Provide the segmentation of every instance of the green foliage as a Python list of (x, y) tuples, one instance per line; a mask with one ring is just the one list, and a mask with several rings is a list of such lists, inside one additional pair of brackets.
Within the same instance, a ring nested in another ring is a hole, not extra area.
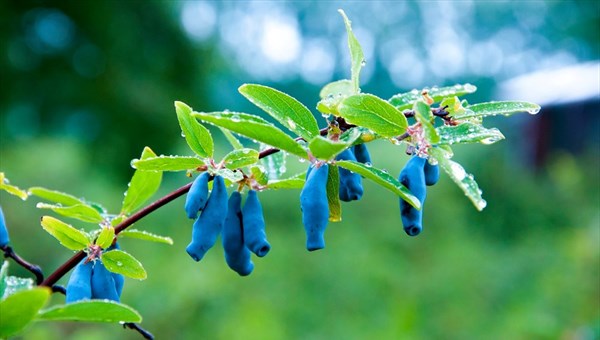
[(43, 229), (53, 236), (64, 246), (69, 249), (77, 251), (85, 249), (91, 242), (90, 238), (88, 234), (69, 225), (51, 216), (42, 216), (41, 223)]
[(478, 117), (484, 117), (502, 115), (507, 117), (516, 113), (526, 112), (530, 114), (537, 114), (540, 109), (539, 105), (533, 103), (518, 101), (500, 101), (496, 102), (491, 102), (474, 104), (466, 107), (466, 111), (461, 114), (457, 114), (454, 118), (458, 120), (467, 118)]
[(342, 219), (342, 211), (341, 204), (339, 196), (339, 186), (340, 182), (339, 177), (339, 171), (338, 167), (334, 166), (329, 166), (328, 176), (326, 186), (328, 206), (329, 208), (329, 221), (334, 222), (340, 222)]
[(141, 263), (134, 257), (128, 253), (120, 250), (110, 250), (110, 251), (102, 253), (101, 258), (102, 262), (109, 271), (123, 275), (131, 278), (143, 280), (147, 278), (147, 274)]
[(351, 27), (351, 21), (347, 17), (344, 11), (340, 9), (338, 11), (343, 17), (347, 33), (348, 39), (348, 43), (351, 59), (351, 80), (353, 87), (354, 93), (360, 93), (359, 80), (360, 71), (363, 66), (365, 62), (364, 55), (360, 44), (354, 34)]
[(135, 169), (146, 171), (184, 171), (198, 168), (198, 167), (203, 165), (202, 161), (196, 157), (186, 156), (160, 156), (156, 157), (150, 157), (142, 160), (134, 159), (131, 164)]
[[(159, 189), (162, 178), (162, 172), (158, 171), (152, 171), (136, 170), (133, 175), (127, 189), (121, 210), (121, 214), (128, 214), (134, 211), (146, 202)], [(143, 151), (140, 159), (143, 160), (156, 157), (156, 155), (149, 147), (145, 147)]]
[(223, 159), (221, 163), (228, 169), (235, 169), (240, 168), (246, 166), (252, 165), (258, 162), (259, 158), (259, 153), (257, 150), (246, 148), (234, 150), (227, 154)]
[(32, 289), (20, 291), (9, 296), (0, 302), (0, 338), (6, 338), (17, 334), (23, 330), (36, 316), (38, 312), (46, 303), (51, 293), (51, 289), (44, 287), (37, 287)]
[(56, 305), (50, 308), (41, 311), (38, 317), (40, 320), (53, 321), (73, 321), (96, 322), (141, 322), (143, 317), (135, 310), (127, 305), (108, 300), (85, 300), (63, 305)]
[(7, 192), (12, 195), (16, 196), (22, 199), (22, 200), (26, 200), (28, 197), (28, 193), (25, 191), (20, 189), (16, 186), (12, 185), (10, 185), (8, 180), (5, 176), (4, 172), (0, 172), (0, 190), (3, 190)]
[(214, 144), (210, 132), (203, 126), (196, 121), (192, 116), (192, 108), (181, 102), (175, 102), (177, 117), (184, 137), (189, 146), (196, 154), (202, 158), (208, 158), (212, 157), (214, 150)]
[(49, 209), (63, 216), (73, 218), (84, 222), (95, 223), (99, 223), (104, 220), (103, 216), (94, 208), (86, 204), (79, 204), (68, 206), (64, 206), (57, 204), (38, 203), (35, 207), (42, 209)]
[(456, 126), (444, 125), (436, 128), (437, 132), (440, 137), (439, 144), (442, 145), (448, 145), (466, 143), (471, 143), (492, 144), (505, 138), (503, 134), (496, 128), (488, 129), (478, 124), (469, 122), (465, 122)]
[(174, 241), (169, 237), (154, 234), (146, 231), (133, 229), (127, 229), (129, 230), (122, 231), (119, 235), (119, 237), (122, 237), (138, 239), (148, 241), (167, 244), (172, 245)]
[(348, 97), (341, 102), (339, 109), (340, 115), (349, 123), (365, 127), (371, 130), (375, 133), (387, 137), (394, 137), (404, 133), (408, 125), (407, 121), (403, 114), (383, 99), (370, 94), (361, 94)]
[(104, 249), (110, 247), (113, 241), (115, 235), (115, 231), (113, 227), (111, 226), (107, 226), (102, 228), (99, 234), (95, 243), (97, 245)]
[(422, 91), (414, 90), (408, 92), (395, 95), (388, 100), (391, 104), (401, 111), (412, 108), (415, 102), (422, 99), (422, 93), (426, 92), (429, 97), (433, 99), (434, 103), (442, 101), (446, 98), (453, 98), (456, 96), (461, 96), (473, 93), (478, 89), (476, 87), (470, 84), (457, 84), (457, 85), (445, 87), (438, 87), (426, 88)]

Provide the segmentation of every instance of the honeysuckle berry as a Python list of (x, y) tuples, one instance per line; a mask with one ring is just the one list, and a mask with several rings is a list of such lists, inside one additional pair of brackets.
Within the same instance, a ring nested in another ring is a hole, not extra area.
[(435, 164), (436, 165), (432, 165), (429, 161), (425, 162), (424, 168), (425, 182), (427, 186), (431, 186), (436, 184), (437, 183), (439, 179), (440, 173), (439, 165)]
[(86, 257), (80, 263), (76, 265), (72, 272), (66, 287), (66, 303), (70, 303), (86, 299), (91, 299), (92, 295), (91, 280), (93, 268), (93, 262), (91, 261), (86, 263)]
[(227, 213), (227, 205), (228, 198), (225, 183), (223, 177), (216, 175), (213, 181), (213, 188), (206, 204), (199, 217), (194, 223), (192, 233), (192, 240), (186, 249), (187, 253), (196, 261), (200, 261), (208, 250), (214, 245), (218, 236), (221, 232)]
[(353, 146), (353, 152), (355, 157), (358, 162), (365, 164), (371, 164), (371, 159), (370, 154), (367, 148), (366, 144), (362, 143)]
[(327, 163), (314, 167), (311, 171), (301, 192), (300, 199), (302, 214), (302, 219), (306, 234), (307, 240), (306, 246), (309, 251), (321, 249), (325, 247), (324, 235), (329, 219), (329, 207), (327, 197), (326, 187), (329, 167)]
[[(340, 167), (339, 170), (340, 187), (339, 188), (339, 198), (343, 201), (347, 202), (355, 200), (359, 200), (362, 196), (363, 192), (362, 181), (361, 176), (346, 169)], [(347, 149), (342, 152), (336, 156), (336, 160), (347, 160), (356, 161), (354, 154), (351, 149)]]
[(411, 192), (421, 203), (421, 210), (417, 210), (405, 201), (400, 198), (400, 207), (401, 217), (405, 232), (410, 236), (417, 236), (422, 230), (422, 215), (424, 202), (426, 197), (426, 193), (424, 167), (426, 159), (414, 155), (407, 163), (399, 175), (399, 182), (408, 188)]
[(9, 242), (10, 241), (8, 232), (3, 212), (1, 206), (0, 209), (0, 247), (2, 247), (6, 246)]
[(112, 273), (106, 269), (101, 260), (97, 260), (93, 267), (91, 278), (91, 290), (93, 299), (106, 299), (115, 301), (119, 302), (120, 298), (116, 288), (116, 284), (114, 279)]
[(208, 194), (208, 183), (210, 176), (208, 172), (202, 172), (194, 181), (186, 197), (185, 206), (185, 210), (188, 218), (192, 219), (196, 219), (198, 212), (204, 208), (207, 202)]
[[(119, 297), (121, 296), (124, 284), (124, 277), (122, 274), (111, 272), (111, 274), (115, 283), (116, 292)], [(115, 249), (120, 249), (120, 247), (116, 241), (114, 244), (105, 250), (108, 251)]]
[(240, 192), (234, 191), (229, 198), (227, 215), (222, 232), (222, 242), (224, 250), (226, 262), (230, 268), (236, 272), (241, 276), (247, 276), (253, 271), (254, 265), (251, 260), (251, 253), (244, 243), (241, 204), (242, 198)]
[(247, 196), (242, 212), (243, 234), (245, 244), (248, 249), (258, 256), (261, 257), (265, 256), (270, 250), (270, 245), (268, 242), (266, 237), (264, 217), (262, 207), (258, 198), (256, 190), (249, 190)]

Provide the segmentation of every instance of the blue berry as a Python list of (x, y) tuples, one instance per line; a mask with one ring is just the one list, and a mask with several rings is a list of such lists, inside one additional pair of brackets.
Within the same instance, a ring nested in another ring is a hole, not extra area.
[(300, 200), (302, 212), (302, 218), (307, 238), (306, 248), (310, 251), (321, 249), (325, 247), (324, 234), (328, 223), (329, 215), (329, 209), (326, 188), (329, 164), (322, 164), (320, 167), (312, 169), (300, 194)]
[(185, 210), (188, 218), (193, 219), (197, 218), (198, 211), (203, 210), (207, 202), (208, 192), (208, 181), (210, 177), (209, 172), (204, 172), (197, 177), (192, 184), (188, 193), (186, 197), (185, 206)]
[(225, 254), (225, 259), (229, 267), (241, 276), (249, 275), (253, 271), (254, 265), (251, 260), (250, 252), (244, 243), (242, 220), (241, 202), (242, 198), (240, 192), (234, 191), (231, 195), (228, 202), (228, 210), (222, 232), (222, 241)]
[(265, 224), (264, 217), (261, 205), (255, 190), (249, 190), (247, 198), (242, 211), (242, 218), (244, 234), (244, 242), (248, 249), (260, 257), (266, 256), (270, 249), (270, 245), (266, 239)]
[(410, 236), (417, 236), (422, 230), (422, 215), (424, 202), (426, 197), (426, 193), (424, 167), (426, 159), (414, 155), (407, 163), (401, 172), (399, 177), (399, 181), (410, 190), (415, 197), (421, 202), (421, 210), (417, 210), (401, 198), (399, 199), (400, 205), (401, 217), (405, 232)]

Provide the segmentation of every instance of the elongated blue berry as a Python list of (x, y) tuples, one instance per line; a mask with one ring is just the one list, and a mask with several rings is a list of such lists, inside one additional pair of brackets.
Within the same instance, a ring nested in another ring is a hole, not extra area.
[(245, 244), (248, 249), (258, 256), (261, 257), (265, 256), (270, 250), (270, 245), (268, 242), (266, 237), (264, 217), (262, 207), (258, 198), (257, 192), (253, 190), (249, 190), (242, 212), (243, 235)]
[(362, 143), (353, 146), (353, 152), (355, 157), (358, 162), (365, 164), (371, 164), (371, 159), (370, 154), (367, 148), (366, 144)]
[(85, 257), (80, 263), (76, 265), (72, 272), (66, 287), (66, 303), (70, 303), (86, 299), (92, 299), (91, 277), (92, 277), (93, 262), (85, 263)]
[(310, 251), (321, 249), (325, 247), (324, 234), (328, 223), (329, 215), (329, 207), (327, 197), (326, 187), (328, 175), (328, 164), (322, 164), (321, 166), (312, 170), (300, 194), (300, 199), (302, 214), (302, 218), (307, 238), (306, 248)]
[(417, 236), (422, 230), (422, 215), (424, 202), (426, 197), (426, 193), (424, 167), (426, 159), (416, 156), (414, 156), (409, 160), (400, 174), (399, 181), (410, 190), (413, 195), (421, 202), (421, 210), (417, 210), (405, 201), (400, 198), (400, 205), (401, 217), (405, 232), (410, 236)]
[[(361, 176), (348, 170), (344, 168), (340, 167), (339, 170), (340, 185), (339, 192), (339, 198), (343, 201), (347, 202), (355, 200), (359, 200), (362, 196), (363, 192), (362, 181)], [(336, 160), (346, 160), (357, 161), (351, 149), (347, 149), (342, 152), (336, 156)]]
[(229, 267), (241, 276), (249, 275), (253, 271), (254, 265), (251, 260), (251, 255), (249, 250), (244, 244), (242, 220), (241, 201), (241, 195), (238, 191), (234, 191), (231, 195), (228, 202), (228, 210), (222, 232), (222, 241), (225, 254), (225, 259)]
[(439, 165), (435, 164), (435, 165), (430, 164), (428, 160), (427, 162), (425, 162), (424, 168), (425, 182), (427, 186), (431, 186), (436, 184), (437, 183), (439, 179), (440, 173)]
[(106, 269), (101, 260), (97, 260), (94, 265), (92, 272), (91, 280), (92, 298), (95, 299), (106, 299), (115, 301), (119, 302), (120, 298), (117, 292), (116, 285), (111, 272)]
[(6, 246), (9, 242), (9, 236), (3, 212), (0, 206), (0, 247), (2, 247)]
[(204, 208), (199, 217), (194, 223), (192, 233), (192, 240), (186, 249), (187, 253), (196, 261), (200, 261), (208, 250), (214, 245), (218, 236), (221, 232), (227, 213), (227, 203), (228, 199), (227, 192), (224, 180), (221, 176), (215, 176), (213, 182), (213, 189)]
[(197, 218), (198, 211), (202, 210), (205, 206), (207, 202), (208, 192), (208, 181), (210, 177), (209, 172), (202, 172), (194, 181), (186, 197), (185, 206), (185, 210), (188, 218), (193, 219)]
[[(121, 296), (124, 284), (124, 277), (122, 274), (111, 272), (111, 274), (115, 283), (115, 287), (118, 295), (119, 297)], [(116, 241), (114, 244), (105, 250), (108, 251), (115, 249), (120, 249), (120, 247)]]

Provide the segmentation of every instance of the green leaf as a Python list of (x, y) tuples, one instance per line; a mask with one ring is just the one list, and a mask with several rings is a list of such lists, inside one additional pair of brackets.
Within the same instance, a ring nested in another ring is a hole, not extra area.
[(9, 263), (6, 259), (2, 265), (0, 269), (0, 299), (1, 301), (4, 297), (7, 286), (6, 278), (7, 280)]
[(196, 157), (182, 156), (159, 156), (157, 157), (152, 157), (141, 160), (136, 159), (132, 160), (131, 165), (138, 170), (151, 171), (183, 171), (195, 169), (205, 164), (202, 161)]
[(76, 302), (62, 305), (54, 306), (48, 309), (41, 311), (37, 318), (42, 320), (53, 321), (73, 321), (96, 322), (142, 322), (142, 317), (138, 312), (129, 306), (109, 300), (84, 300)]
[(126, 252), (119, 250), (112, 250), (107, 252), (103, 252), (101, 256), (102, 262), (109, 271), (121, 274), (128, 277), (136, 279), (147, 279), (147, 274), (141, 263), (134, 257)]
[(334, 222), (338, 222), (342, 220), (342, 212), (341, 203), (339, 197), (339, 170), (337, 166), (333, 165), (329, 165), (328, 176), (326, 187), (329, 210), (329, 221)]
[(90, 243), (90, 239), (86, 233), (71, 226), (51, 216), (42, 216), (41, 223), (43, 229), (53, 236), (64, 246), (69, 249), (77, 251), (85, 249)]
[(47, 201), (53, 202), (59, 204), (63, 206), (82, 205), (89, 205), (80, 199), (68, 194), (58, 191), (51, 190), (41, 187), (33, 187), (28, 190), (29, 195), (33, 195), (41, 198)]
[(540, 106), (533, 103), (521, 101), (496, 101), (492, 102), (480, 103), (472, 105), (466, 107), (466, 111), (460, 114), (455, 115), (454, 118), (458, 120), (473, 117), (483, 117), (500, 115), (509, 116), (516, 113), (525, 112), (532, 114), (537, 114), (540, 110)]
[(30, 290), (21, 291), (9, 296), (4, 300), (0, 302), (0, 338), (6, 338), (17, 334), (23, 330), (36, 316), (38, 312), (46, 303), (51, 293), (51, 289), (44, 287), (37, 287)]
[(49, 209), (63, 216), (72, 218), (80, 220), (85, 222), (96, 223), (101, 223), (104, 219), (100, 212), (92, 207), (88, 205), (84, 205), (80, 204), (69, 206), (64, 206), (57, 204), (38, 203), (36, 207), (40, 209)]
[(355, 94), (360, 92), (359, 85), (359, 79), (360, 71), (365, 62), (364, 55), (360, 44), (354, 34), (351, 27), (351, 21), (347, 17), (343, 10), (339, 9), (338, 11), (343, 17), (348, 37), (348, 44), (350, 52), (351, 60), (351, 78), (353, 85)]
[(448, 126), (446, 125), (436, 128), (440, 137), (439, 144), (445, 144), (449, 145), (463, 143), (471, 143), (492, 144), (505, 138), (503, 134), (498, 129), (494, 128), (488, 129), (480, 125), (469, 122), (464, 122), (456, 126)]
[(434, 117), (430, 109), (429, 105), (419, 100), (414, 103), (413, 109), (415, 112), (415, 116), (416, 120), (420, 122), (422, 127), (424, 131), (426, 140), (431, 144), (435, 144), (439, 142), (440, 138), (438, 134), (431, 121)]
[(351, 143), (340, 142), (336, 142), (322, 136), (316, 136), (311, 140), (309, 144), (309, 148), (314, 157), (319, 158), (317, 159), (327, 160), (331, 159), (339, 153), (347, 148)]
[[(129, 214), (145, 203), (148, 199), (154, 195), (159, 188), (162, 180), (162, 172), (158, 171), (144, 171), (139, 169), (134, 172), (125, 195), (121, 210), (121, 214)], [(157, 157), (155, 153), (148, 147), (145, 147), (142, 153), (141, 160)]]
[(212, 158), (214, 150), (214, 143), (209, 130), (199, 123), (192, 115), (192, 108), (182, 102), (176, 101), (175, 104), (177, 117), (183, 134), (189, 147), (198, 155), (203, 158)]
[(391, 104), (401, 111), (412, 108), (415, 101), (423, 99), (422, 92), (427, 90), (429, 95), (435, 102), (441, 101), (444, 97), (459, 96), (475, 92), (477, 88), (470, 84), (457, 84), (457, 85), (445, 87), (438, 87), (426, 88), (422, 91), (414, 90), (408, 92), (395, 95), (388, 100)]
[(322, 88), (319, 95), (322, 100), (330, 96), (337, 96), (346, 97), (355, 94), (353, 84), (351, 80), (344, 79), (329, 83)]
[(228, 141), (232, 146), (235, 149), (242, 149), (243, 147), (243, 145), (241, 143), (229, 130), (219, 127), (219, 128), (222, 132)]
[(244, 148), (242, 149), (234, 150), (229, 153), (223, 158), (222, 163), (229, 169), (235, 169), (254, 164), (258, 162), (259, 158), (259, 152), (256, 150), (248, 148)]
[[(257, 182), (261, 185), (265, 185), (269, 182), (269, 177), (267, 172), (263, 166), (254, 166), (250, 169), (252, 175)], [(270, 156), (265, 158), (272, 158), (274, 155)]]
[(137, 239), (154, 242), (167, 244), (172, 245), (174, 241), (169, 237), (163, 236), (151, 233), (144, 231), (133, 229), (129, 229), (131, 230), (126, 230), (119, 233), (119, 237), (125, 237)]
[(285, 179), (270, 181), (268, 183), (268, 188), (273, 189), (300, 189), (304, 186), (305, 180), (306, 172), (303, 172), (292, 177)]
[(278, 148), (282, 150), (306, 159), (308, 158), (307, 152), (302, 146), (289, 136), (269, 122), (257, 116), (243, 113), (231, 112), (215, 112), (211, 113), (195, 112), (193, 115), (197, 118), (207, 122), (230, 130), (246, 137)]
[(461, 189), (479, 211), (483, 210), (486, 207), (487, 203), (481, 196), (482, 193), (472, 175), (466, 172), (464, 168), (458, 163), (446, 158), (445, 152), (436, 148), (431, 148), (428, 153), (437, 161), (439, 165)]
[(101, 248), (105, 249), (111, 246), (112, 243), (115, 235), (115, 231), (113, 227), (111, 226), (107, 226), (109, 227), (103, 227), (96, 241), (96, 245), (100, 246)]
[(357, 162), (345, 160), (343, 161), (336, 161), (336, 165), (347, 169), (373, 181), (378, 184), (391, 191), (403, 199), (408, 203), (417, 209), (421, 209), (421, 203), (410, 191), (397, 180), (386, 172), (377, 168)]
[(365, 127), (380, 135), (387, 137), (394, 137), (404, 133), (408, 125), (406, 118), (403, 114), (383, 99), (370, 94), (361, 94), (352, 96), (343, 100), (339, 107), (339, 113), (348, 123)]
[(244, 84), (237, 90), (251, 102), (266, 112), (291, 131), (295, 133), (306, 140), (309, 140), (320, 133), (316, 120), (308, 108), (294, 98), (280, 91), (266, 86), (253, 84)]
[(233, 170), (225, 168), (222, 168), (215, 171), (214, 170), (214, 175), (218, 175), (224, 178), (225, 180), (231, 182), (226, 184), (228, 187), (231, 183), (235, 183), (240, 181), (243, 180), (243, 174), (240, 170), (236, 169)]
[(16, 186), (10, 185), (8, 179), (6, 179), (4, 173), (0, 171), (0, 190), (3, 190), (9, 193), (22, 199), (22, 200), (26, 200), (28, 197), (28, 195), (26, 191), (22, 190)]
[(280, 178), (286, 171), (286, 153), (279, 152), (266, 157), (260, 159), (260, 163), (263, 167), (264, 171), (266, 174), (268, 180), (275, 180)]

